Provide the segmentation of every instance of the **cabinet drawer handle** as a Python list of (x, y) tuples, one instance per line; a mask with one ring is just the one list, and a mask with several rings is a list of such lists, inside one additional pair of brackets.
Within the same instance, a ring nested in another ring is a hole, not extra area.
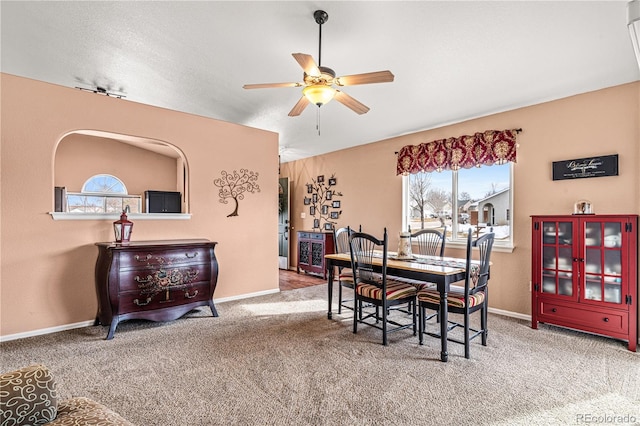
[(136, 276), (134, 279), (136, 282), (144, 284), (148, 283), (152, 281), (152, 277), (151, 275), (147, 275), (146, 279), (139, 276)]
[(150, 303), (152, 299), (150, 296), (149, 298), (147, 298), (145, 302), (140, 302), (139, 299), (136, 299), (132, 302), (138, 306), (142, 306), (146, 305)]
[(551, 311), (551, 312), (556, 313), (557, 311), (557, 309), (556, 308), (552, 308)]
[(189, 253), (185, 253), (185, 256), (188, 258), (194, 258), (198, 256), (198, 252), (194, 252), (191, 256)]
[(609, 322), (609, 318), (608, 317), (604, 317), (606, 318), (603, 318), (604, 323), (605, 322)]
[(144, 257), (139, 256), (141, 255), (135, 255), (135, 259), (140, 262), (145, 262), (152, 258), (152, 255), (150, 254), (148, 254)]
[(194, 290), (196, 291), (191, 295), (190, 295), (187, 290), (185, 293), (185, 298), (189, 299), (192, 298), (196, 297), (198, 294), (198, 290)]

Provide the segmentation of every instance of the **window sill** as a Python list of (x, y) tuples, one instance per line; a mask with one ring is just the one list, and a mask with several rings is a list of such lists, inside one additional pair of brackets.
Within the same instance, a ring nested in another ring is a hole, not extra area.
[[(106, 220), (115, 221), (120, 218), (120, 213), (83, 213), (61, 212), (49, 212), (53, 220)], [(131, 213), (126, 215), (131, 221), (140, 220), (187, 220), (191, 219), (191, 214), (187, 213)]]
[[(494, 243), (492, 248), (492, 252), (512, 253), (516, 247), (508, 243), (499, 244), (494, 239)], [(466, 242), (454, 242), (447, 240), (445, 248), (447, 249), (451, 248), (454, 249), (466, 250)]]

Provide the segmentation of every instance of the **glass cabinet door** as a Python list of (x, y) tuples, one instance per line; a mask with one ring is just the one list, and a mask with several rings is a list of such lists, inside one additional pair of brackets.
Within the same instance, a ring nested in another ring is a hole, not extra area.
[(542, 293), (570, 296), (574, 296), (573, 261), (572, 253), (573, 231), (573, 222), (543, 222), (542, 227)]
[(618, 304), (622, 304), (622, 222), (586, 222), (584, 230), (584, 272), (585, 276), (584, 287), (584, 299)]

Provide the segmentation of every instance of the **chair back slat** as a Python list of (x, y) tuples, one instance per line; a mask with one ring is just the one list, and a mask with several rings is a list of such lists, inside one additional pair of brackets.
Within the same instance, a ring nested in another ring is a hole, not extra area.
[[(387, 252), (388, 244), (386, 227), (382, 241), (372, 235), (360, 232), (352, 232), (349, 238), (352, 263), (352, 269), (354, 272), (354, 279), (356, 283), (363, 283), (373, 284), (382, 288), (386, 288), (386, 274)], [(373, 265), (375, 258), (379, 258), (381, 253), (383, 263), (381, 272), (376, 272)]]
[[(495, 233), (488, 233), (471, 242), (472, 231), (470, 229), (467, 244), (467, 276), (465, 282), (465, 293), (472, 294), (486, 289), (488, 283), (489, 277), (490, 259), (495, 236)], [(471, 259), (472, 246), (478, 248), (479, 256), (479, 264), (472, 264)]]
[(349, 244), (349, 236), (351, 232), (350, 227), (346, 227), (340, 228), (334, 231), (334, 239), (337, 253), (350, 253)]
[(438, 256), (442, 257), (444, 255), (446, 236), (446, 225), (442, 232), (432, 229), (424, 229), (411, 234), (412, 252), (416, 254), (425, 255)]

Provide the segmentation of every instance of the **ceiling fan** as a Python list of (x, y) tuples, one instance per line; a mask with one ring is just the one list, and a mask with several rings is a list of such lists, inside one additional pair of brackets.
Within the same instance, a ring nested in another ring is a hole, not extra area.
[(300, 53), (292, 53), (293, 56), (303, 69), (303, 82), (281, 83), (247, 84), (242, 87), (246, 89), (274, 88), (285, 87), (303, 87), (303, 95), (293, 108), (288, 115), (292, 117), (300, 115), (309, 103), (313, 103), (319, 107), (335, 99), (358, 114), (363, 114), (369, 111), (368, 107), (349, 95), (334, 87), (390, 82), (394, 81), (394, 76), (389, 70), (336, 77), (335, 72), (330, 68), (321, 65), (321, 53), (322, 25), (328, 21), (328, 14), (321, 10), (316, 10), (313, 15), (319, 26), (319, 51), (317, 64), (311, 55)]

